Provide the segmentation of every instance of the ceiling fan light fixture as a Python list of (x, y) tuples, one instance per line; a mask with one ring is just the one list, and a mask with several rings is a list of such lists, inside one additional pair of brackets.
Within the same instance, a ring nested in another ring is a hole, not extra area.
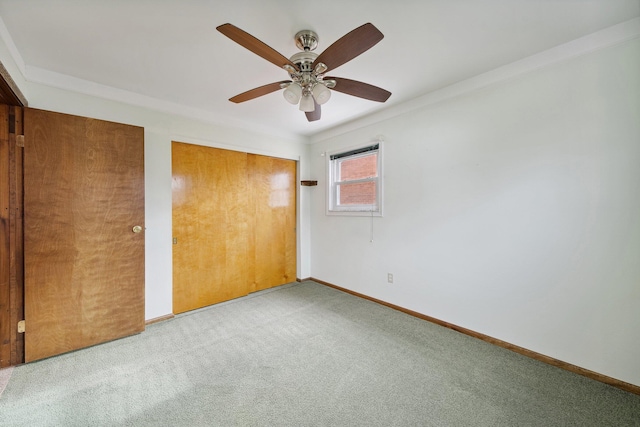
[(321, 74), (325, 72), (328, 68), (324, 63), (321, 62), (315, 65), (314, 72), (316, 74)]
[(302, 89), (300, 85), (296, 83), (292, 83), (283, 91), (283, 95), (286, 100), (290, 103), (294, 105), (300, 101), (302, 93)]
[(317, 103), (321, 105), (326, 103), (330, 99), (331, 95), (331, 91), (322, 83), (317, 83), (314, 87), (312, 91), (314, 99)]
[(304, 112), (313, 112), (315, 109), (315, 105), (313, 97), (310, 95), (305, 94), (301, 99), (300, 102), (299, 109)]

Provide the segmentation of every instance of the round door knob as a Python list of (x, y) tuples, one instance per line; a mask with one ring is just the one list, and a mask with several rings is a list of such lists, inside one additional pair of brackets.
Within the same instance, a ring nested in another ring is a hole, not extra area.
[(140, 233), (142, 231), (142, 227), (138, 225), (137, 225), (133, 227), (132, 231), (135, 233)]

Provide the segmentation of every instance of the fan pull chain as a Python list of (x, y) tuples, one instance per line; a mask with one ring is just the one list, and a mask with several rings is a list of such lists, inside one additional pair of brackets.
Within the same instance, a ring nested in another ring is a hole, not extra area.
[(370, 235), (370, 242), (373, 243), (374, 239), (374, 222), (373, 217), (374, 219), (373, 210), (371, 210), (371, 214)]

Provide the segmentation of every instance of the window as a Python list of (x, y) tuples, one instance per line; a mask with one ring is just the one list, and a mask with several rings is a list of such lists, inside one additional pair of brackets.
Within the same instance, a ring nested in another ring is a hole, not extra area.
[(340, 152), (329, 154), (328, 159), (328, 193), (327, 214), (332, 215), (368, 215), (382, 216), (382, 169), (381, 142), (376, 144)]

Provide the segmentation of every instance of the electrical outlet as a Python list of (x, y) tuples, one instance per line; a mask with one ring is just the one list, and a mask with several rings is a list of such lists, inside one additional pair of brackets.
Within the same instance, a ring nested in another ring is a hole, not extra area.
[(388, 283), (393, 283), (394, 279), (393, 280), (393, 275), (392, 273), (388, 273), (387, 278)]

